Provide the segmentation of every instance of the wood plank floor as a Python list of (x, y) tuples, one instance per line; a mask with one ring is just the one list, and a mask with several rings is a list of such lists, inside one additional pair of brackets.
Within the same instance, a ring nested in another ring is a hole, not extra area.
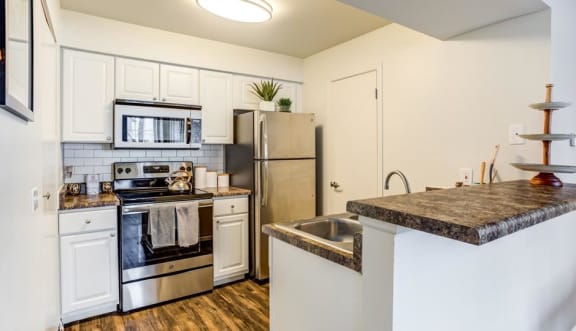
[(127, 314), (115, 314), (72, 323), (66, 326), (65, 331), (161, 331), (165, 330), (176, 331), (201, 330), (269, 330), (269, 284), (259, 285), (251, 280), (247, 280), (217, 288), (211, 293), (201, 295), (171, 303), (141, 310)]

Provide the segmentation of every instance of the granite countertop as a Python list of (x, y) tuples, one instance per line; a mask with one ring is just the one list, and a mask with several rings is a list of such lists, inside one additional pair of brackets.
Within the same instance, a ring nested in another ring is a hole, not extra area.
[[(353, 252), (334, 247), (317, 240), (312, 239), (297, 232), (293, 231), (281, 224), (267, 224), (262, 227), (262, 232), (272, 237), (280, 240), (311, 253), (326, 259), (358, 272), (362, 271), (362, 234), (357, 232), (354, 236)], [(352, 214), (341, 214), (337, 215), (324, 216), (313, 219), (316, 220), (325, 219), (331, 217), (348, 217)]]
[(111, 206), (117, 206), (121, 203), (114, 193), (103, 193), (96, 195), (88, 195), (84, 194), (76, 195), (60, 195), (59, 210), (67, 210), (89, 208), (93, 208)]
[(219, 188), (213, 187), (215, 188), (204, 188), (198, 189), (205, 192), (211, 193), (216, 197), (224, 197), (242, 195), (247, 195), (251, 194), (251, 190), (235, 187), (225, 187)]
[(433, 191), (353, 201), (347, 202), (347, 211), (363, 216), (449, 238), (476, 245), (481, 245), (569, 212), (576, 209), (576, 184), (566, 184), (561, 188), (531, 185), (527, 180), (521, 180), (493, 184)]

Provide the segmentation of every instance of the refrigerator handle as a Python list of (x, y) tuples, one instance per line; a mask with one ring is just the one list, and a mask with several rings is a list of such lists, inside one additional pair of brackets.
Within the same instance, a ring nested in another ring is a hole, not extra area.
[(263, 162), (261, 178), (262, 187), (261, 190), (262, 194), (261, 203), (262, 208), (267, 206), (268, 194), (268, 170), (269, 172), (268, 166), (268, 162), (267, 160)]
[(267, 121), (265, 120), (265, 116), (263, 113), (260, 118), (260, 157), (264, 159), (268, 159), (268, 128)]

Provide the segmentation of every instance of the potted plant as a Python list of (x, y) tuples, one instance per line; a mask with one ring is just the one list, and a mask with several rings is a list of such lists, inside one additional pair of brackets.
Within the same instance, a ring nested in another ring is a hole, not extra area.
[(261, 81), (258, 85), (258, 83), (251, 83), (252, 93), (255, 95), (261, 100), (259, 107), (260, 110), (273, 111), (275, 110), (275, 105), (273, 101), (274, 98), (282, 87), (282, 85), (277, 82), (274, 82), (274, 79), (269, 81)]
[(292, 103), (291, 99), (287, 98), (280, 98), (277, 103), (278, 107), (279, 107), (279, 111), (284, 112), (288, 112), (292, 111), (290, 109)]

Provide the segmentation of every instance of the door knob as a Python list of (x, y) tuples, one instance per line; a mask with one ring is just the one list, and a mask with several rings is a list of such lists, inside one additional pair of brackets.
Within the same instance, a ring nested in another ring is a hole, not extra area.
[(340, 184), (334, 181), (331, 181), (329, 186), (333, 188), (335, 192), (342, 192), (342, 189), (340, 189)]
[(51, 196), (52, 195), (48, 192), (46, 193), (45, 193), (42, 197), (46, 199), (47, 200), (49, 200)]

